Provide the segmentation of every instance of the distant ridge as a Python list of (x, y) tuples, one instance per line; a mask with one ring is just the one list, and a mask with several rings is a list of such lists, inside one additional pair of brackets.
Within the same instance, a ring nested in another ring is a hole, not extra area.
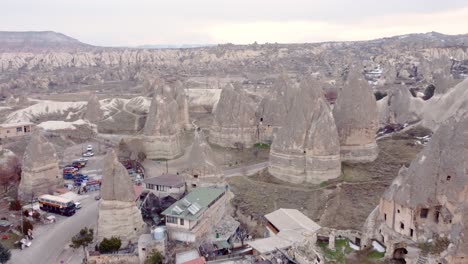
[(80, 42), (78, 40), (63, 34), (51, 31), (26, 31), (22, 32), (4, 31), (0, 31), (0, 52), (5, 51), (33, 51), (56, 50), (69, 50), (93, 48), (94, 46)]
[(169, 44), (157, 44), (153, 45), (149, 44), (147, 45), (142, 45), (134, 47), (134, 48), (143, 49), (181, 49), (198, 48), (215, 46), (218, 44), (182, 44), (178, 45), (174, 44), (173, 45)]

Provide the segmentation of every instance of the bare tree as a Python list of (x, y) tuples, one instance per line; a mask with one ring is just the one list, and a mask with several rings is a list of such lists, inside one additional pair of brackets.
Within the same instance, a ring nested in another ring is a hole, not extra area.
[(241, 222), (237, 232), (237, 236), (241, 242), (241, 245), (244, 246), (244, 243), (247, 238), (249, 234), (248, 230), (248, 226), (245, 223)]
[(9, 159), (4, 165), (0, 166), (0, 185), (4, 186), (4, 191), (6, 192), (20, 180), (21, 170), (21, 165), (19, 159), (15, 157), (16, 158)]

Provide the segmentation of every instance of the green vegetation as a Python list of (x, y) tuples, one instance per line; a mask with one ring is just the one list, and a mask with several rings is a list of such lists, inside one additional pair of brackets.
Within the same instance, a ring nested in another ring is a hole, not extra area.
[(4, 246), (4, 245), (0, 243), (0, 263), (6, 263), (10, 260), (11, 256), (11, 253), (9, 249)]
[(159, 264), (163, 263), (163, 257), (160, 252), (156, 250), (152, 250), (150, 254), (149, 254), (147, 259), (145, 260), (145, 264)]
[(69, 246), (76, 249), (82, 247), (84, 252), (85, 258), (86, 261), (86, 247), (90, 244), (91, 244), (94, 238), (94, 231), (93, 229), (89, 229), (86, 227), (82, 229), (81, 229), (79, 233), (72, 237), (72, 244)]
[(270, 148), (270, 145), (265, 143), (255, 143), (254, 146), (256, 148), (262, 149), (266, 149)]
[(323, 250), (325, 259), (330, 262), (332, 261), (336, 263), (346, 263), (345, 259), (346, 255), (352, 252), (348, 239), (336, 239), (335, 242), (335, 250), (332, 250), (328, 248), (328, 243), (320, 241), (318, 243), (319, 247)]
[(379, 259), (384, 257), (385, 255), (385, 253), (384, 252), (372, 251), (366, 256), (370, 259)]
[(122, 244), (120, 239), (115, 237), (111, 237), (110, 239), (104, 238), (100, 244), (99, 245), (99, 252), (102, 253), (112, 253), (116, 252), (120, 249), (121, 245)]
[(1, 236), (8, 236), (8, 239), (2, 239), (2, 242), (3, 246), (9, 249), (14, 249), (18, 247), (15, 244), (15, 242), (20, 240), (21, 238), (22, 237), (18, 235), (15, 233), (11, 232), (9, 233), (4, 234)]

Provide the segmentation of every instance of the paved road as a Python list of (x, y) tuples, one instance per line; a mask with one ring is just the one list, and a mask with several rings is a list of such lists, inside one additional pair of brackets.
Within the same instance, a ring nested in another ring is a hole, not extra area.
[[(72, 251), (68, 247), (72, 236), (79, 232), (80, 228), (87, 227), (93, 228), (96, 230), (98, 210), (98, 201), (94, 200), (94, 196), (92, 192), (88, 197), (80, 201), (82, 205), (82, 209), (78, 210), (74, 216), (70, 217), (57, 216), (57, 223), (37, 227), (34, 231), (35, 238), (31, 247), (24, 250), (13, 250), (11, 260), (7, 263), (18, 264), (58, 264), (62, 260), (66, 263), (76, 263), (78, 254), (67, 254), (63, 251)], [(67, 259), (59, 259), (59, 256), (66, 257)]]

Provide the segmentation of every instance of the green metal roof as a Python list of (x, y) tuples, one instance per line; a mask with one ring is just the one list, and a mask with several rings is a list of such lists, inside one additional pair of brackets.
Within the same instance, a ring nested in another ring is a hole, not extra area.
[[(184, 219), (191, 220), (197, 220), (202, 213), (202, 212), (206, 210), (209, 205), (220, 196), (225, 193), (225, 188), (209, 187), (200, 187), (192, 190), (190, 193), (180, 200), (176, 202), (164, 211), (163, 210), (162, 215), (171, 216)], [(190, 205), (197, 203), (201, 208), (197, 213), (193, 214), (187, 209), (191, 206)], [(179, 215), (174, 209), (177, 205), (182, 211)], [(183, 200), (186, 200), (191, 204), (187, 205)]]

